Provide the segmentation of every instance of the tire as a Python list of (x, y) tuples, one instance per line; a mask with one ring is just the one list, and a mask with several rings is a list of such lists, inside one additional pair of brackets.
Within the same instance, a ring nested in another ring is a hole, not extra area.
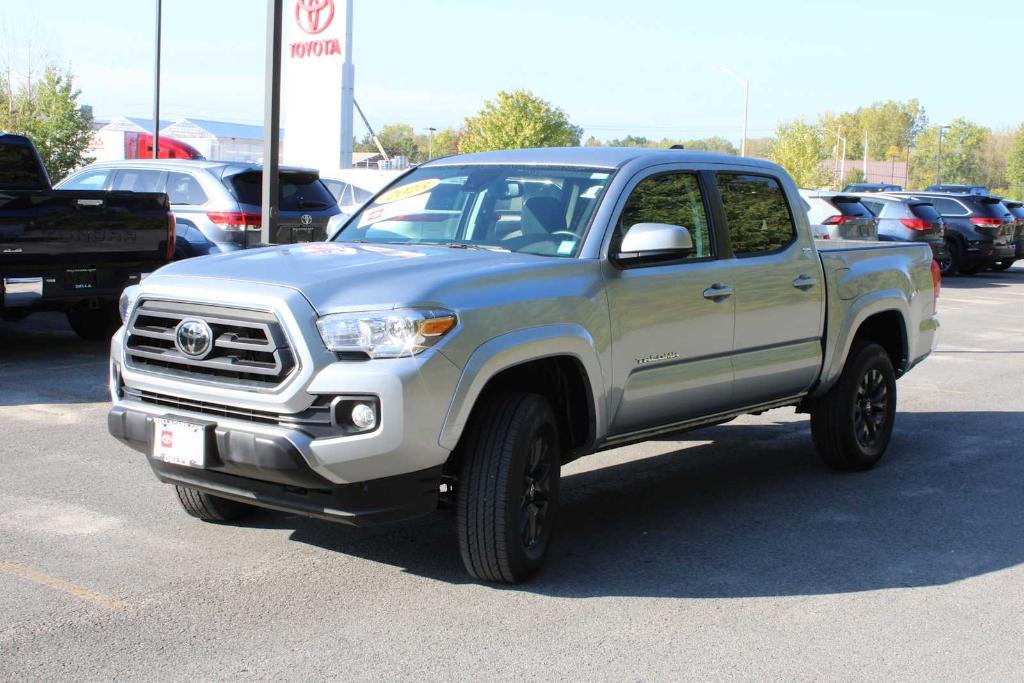
[(815, 402), (811, 409), (811, 427), (813, 440), (818, 454), (824, 463), (833, 469), (849, 471), (867, 470), (876, 464), (884, 454), (889, 443), (895, 421), (897, 396), (895, 374), (889, 356), (881, 346), (872, 342), (855, 341), (840, 378), (827, 394)]
[(555, 417), (547, 400), (536, 394), (510, 392), (490, 396), (475, 412), (465, 437), (460, 478), (456, 486), (457, 501), (456, 520), (461, 555), (467, 571), (478, 580), (513, 584), (529, 578), (542, 566), (558, 515), (561, 455)]
[(249, 516), (254, 512), (255, 508), (247, 504), (215, 496), (185, 486), (175, 486), (177, 497), (183, 509), (192, 516), (206, 522), (225, 523), (237, 521)]
[(947, 238), (945, 243), (947, 258), (937, 260), (940, 268), (940, 273), (943, 277), (947, 277), (956, 274), (962, 261), (962, 257), (959, 245), (954, 240)]
[(116, 304), (106, 304), (96, 308), (89, 308), (81, 306), (70, 309), (67, 313), (68, 322), (75, 333), (82, 339), (93, 341), (109, 339), (120, 326), (120, 320)]
[(991, 270), (1001, 272), (1006, 270), (1013, 266), (1015, 259), (1008, 259), (994, 262), (991, 266)]

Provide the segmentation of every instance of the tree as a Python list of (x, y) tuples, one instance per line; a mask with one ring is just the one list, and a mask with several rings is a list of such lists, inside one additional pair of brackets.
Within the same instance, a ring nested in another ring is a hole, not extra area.
[(526, 90), (518, 90), (513, 92), (500, 91), (493, 101), (486, 101), (483, 109), (476, 116), (465, 118), (465, 131), (459, 143), (459, 151), (463, 153), (504, 149), (529, 148), (552, 146), (579, 146), (583, 129), (571, 124), (565, 112)]
[(34, 143), (52, 180), (60, 180), (76, 168), (91, 161), (85, 154), (92, 140), (91, 116), (79, 108), (78, 101), (80, 91), (75, 88), (73, 76), (69, 71), (51, 64), (45, 67), (40, 81), (36, 82), (30, 77), (20, 84), (16, 92), (12, 92), (12, 83), (0, 76), (0, 129), (28, 136)]
[(1016, 199), (1024, 198), (1024, 123), (1016, 131), (1013, 138), (1012, 144), (1007, 156), (1006, 172), (1010, 193)]
[(824, 132), (821, 127), (798, 121), (780, 123), (776, 131), (775, 140), (769, 151), (769, 159), (785, 168), (792, 176), (798, 186), (812, 188), (827, 184), (830, 179), (828, 169), (820, 163), (826, 158)]
[[(941, 153), (938, 182), (945, 183), (979, 183), (984, 175), (981, 159), (981, 150), (987, 137), (991, 131), (987, 128), (963, 118), (957, 118), (950, 122), (948, 129), (942, 132)], [(911, 170), (911, 186), (921, 188), (936, 182), (936, 159), (938, 154), (939, 126), (931, 126), (918, 137)]]
[(819, 118), (820, 125), (834, 135), (840, 128), (847, 141), (847, 155), (849, 159), (863, 158), (865, 131), (867, 135), (868, 154), (871, 159), (882, 160), (892, 147), (905, 151), (911, 146), (927, 124), (924, 109), (915, 98), (905, 102), (887, 101), (874, 103), (867, 107), (861, 107), (851, 112), (836, 114), (828, 111)]

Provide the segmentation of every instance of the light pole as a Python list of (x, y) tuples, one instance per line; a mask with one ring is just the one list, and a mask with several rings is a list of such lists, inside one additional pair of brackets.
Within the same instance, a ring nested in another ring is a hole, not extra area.
[(746, 148), (748, 128), (749, 98), (749, 84), (748, 80), (742, 77), (726, 66), (719, 65), (714, 68), (724, 72), (742, 85), (744, 94), (744, 105), (743, 128), (740, 155), (746, 157)]
[[(845, 166), (847, 142), (847, 138), (842, 135), (842, 125), (838, 129), (830, 132), (835, 135), (837, 139), (835, 148), (836, 154), (836, 160), (834, 163), (833, 172), (838, 174), (839, 184), (843, 184), (845, 173)], [(840, 155), (840, 144), (841, 146), (841, 158)]]
[(935, 184), (938, 185), (941, 183), (941, 160), (942, 140), (943, 132), (951, 127), (946, 125), (938, 127), (938, 143), (936, 157), (936, 167)]
[(276, 233), (279, 203), (279, 158), (281, 70), (282, 54), (281, 46), (283, 30), (282, 22), (283, 0), (267, 0), (266, 11), (266, 20), (264, 86), (264, 137), (261, 209), (261, 241), (265, 244), (271, 243), (277, 238)]
[(154, 98), (153, 121), (153, 159), (158, 159), (159, 133), (160, 103), (161, 48), (162, 30), (162, 0), (156, 0), (156, 20), (155, 51), (154, 74)]
[(431, 160), (433, 151), (432, 145), (433, 135), (435, 131), (436, 133), (436, 128), (432, 127), (427, 127), (428, 135), (428, 160)]

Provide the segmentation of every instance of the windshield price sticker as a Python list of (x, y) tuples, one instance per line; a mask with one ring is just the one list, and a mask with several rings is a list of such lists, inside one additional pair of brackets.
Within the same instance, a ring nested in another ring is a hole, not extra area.
[(429, 191), (439, 184), (440, 180), (435, 178), (431, 178), (405, 185), (386, 192), (380, 196), (375, 200), (374, 204), (384, 204), (391, 203), (412, 197)]

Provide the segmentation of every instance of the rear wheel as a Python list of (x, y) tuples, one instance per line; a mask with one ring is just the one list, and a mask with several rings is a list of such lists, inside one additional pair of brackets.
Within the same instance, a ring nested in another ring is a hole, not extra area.
[(457, 504), (456, 516), (460, 549), (464, 565), (471, 575), (482, 580), (516, 584), (534, 574), (543, 563), (557, 516), (561, 458), (556, 420), (547, 399), (535, 394), (510, 392), (493, 396), (479, 407), (466, 434), (460, 480), (456, 486)]
[(945, 241), (945, 255), (937, 260), (940, 268), (941, 275), (944, 277), (952, 275), (956, 273), (959, 267), (961, 260), (961, 253), (959, 247), (955, 241), (947, 238)]
[(240, 520), (252, 514), (255, 508), (250, 505), (219, 497), (184, 486), (175, 486), (178, 499), (183, 509), (190, 515), (207, 522), (226, 523)]
[(992, 271), (1004, 271), (1010, 268), (1015, 263), (1015, 259), (1011, 259), (1007, 260), (1003, 260), (994, 262), (991, 266)]
[(109, 339), (121, 324), (116, 304), (106, 303), (96, 308), (89, 308), (83, 305), (73, 308), (67, 312), (67, 319), (74, 332), (83, 339), (90, 340), (98, 340)]
[(826, 395), (816, 401), (811, 409), (812, 436), (819, 456), (830, 467), (841, 470), (867, 470), (879, 461), (884, 454), (890, 440), (895, 420), (897, 395), (895, 375), (889, 356), (880, 345), (857, 340), (852, 347), (845, 367), (839, 379)]

